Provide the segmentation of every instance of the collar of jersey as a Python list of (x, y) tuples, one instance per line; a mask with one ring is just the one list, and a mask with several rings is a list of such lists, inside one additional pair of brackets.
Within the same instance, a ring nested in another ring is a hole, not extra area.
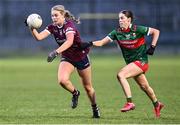
[(130, 30), (132, 26), (132, 25), (131, 23), (127, 29), (121, 29), (120, 27), (120, 31), (123, 32), (130, 32)]
[(63, 25), (59, 26), (58, 24), (57, 26), (58, 28), (62, 28), (67, 22), (65, 19), (65, 23), (64, 21)]

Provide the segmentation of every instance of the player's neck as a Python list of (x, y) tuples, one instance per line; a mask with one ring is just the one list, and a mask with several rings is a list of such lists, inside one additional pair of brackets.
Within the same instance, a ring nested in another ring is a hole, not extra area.
[(128, 25), (127, 25), (123, 27), (121, 27), (121, 31), (125, 32), (129, 32), (132, 25), (132, 24)]
[(64, 25), (65, 21), (65, 19), (60, 23), (59, 22), (58, 26), (61, 27)]

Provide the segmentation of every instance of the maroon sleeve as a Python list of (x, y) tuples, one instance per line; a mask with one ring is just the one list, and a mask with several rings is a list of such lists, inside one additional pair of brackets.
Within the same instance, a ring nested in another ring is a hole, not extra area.
[(46, 31), (47, 29), (52, 35), (53, 33), (53, 25), (49, 25), (46, 27)]
[(76, 29), (74, 25), (71, 21), (68, 21), (64, 28), (65, 32), (66, 35), (68, 32), (73, 32), (75, 35)]

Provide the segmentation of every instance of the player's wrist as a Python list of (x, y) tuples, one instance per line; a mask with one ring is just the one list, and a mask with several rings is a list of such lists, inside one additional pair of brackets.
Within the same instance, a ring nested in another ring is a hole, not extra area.
[(93, 46), (93, 41), (89, 41), (89, 46)]
[(154, 45), (150, 45), (152, 46), (150, 47), (155, 49), (157, 47)]
[(59, 53), (57, 50), (54, 50), (54, 54), (57, 56)]

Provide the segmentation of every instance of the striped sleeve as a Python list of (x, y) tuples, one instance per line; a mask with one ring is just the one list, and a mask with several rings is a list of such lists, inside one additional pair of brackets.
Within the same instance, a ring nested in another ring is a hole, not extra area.
[(137, 26), (137, 32), (139, 32), (144, 35), (149, 35), (149, 32), (150, 28), (149, 27), (141, 26)]
[(117, 40), (115, 39), (116, 31), (117, 30), (114, 30), (108, 34), (107, 38), (111, 40), (112, 41)]

